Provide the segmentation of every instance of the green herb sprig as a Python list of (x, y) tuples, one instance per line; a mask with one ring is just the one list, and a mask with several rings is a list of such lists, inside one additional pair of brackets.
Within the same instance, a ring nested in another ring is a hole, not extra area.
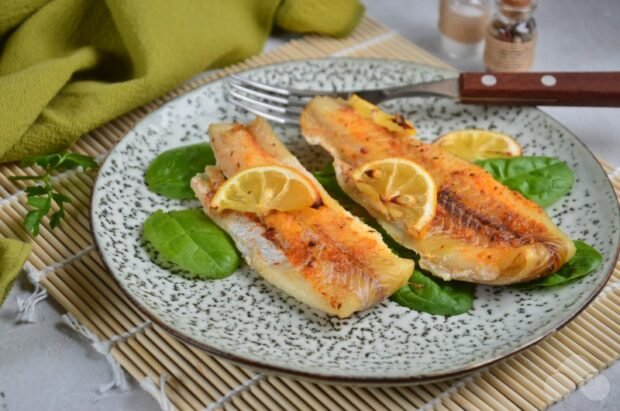
[(58, 226), (60, 222), (65, 216), (64, 204), (71, 202), (70, 198), (54, 190), (51, 179), (52, 175), (56, 172), (63, 171), (80, 167), (84, 169), (91, 169), (97, 167), (97, 163), (94, 158), (76, 153), (63, 152), (46, 155), (26, 158), (20, 162), (20, 167), (26, 167), (37, 165), (43, 168), (43, 172), (41, 175), (29, 176), (14, 176), (9, 179), (13, 181), (30, 180), (42, 183), (25, 188), (27, 196), (27, 203), (30, 207), (30, 211), (26, 215), (23, 222), (24, 228), (34, 236), (39, 234), (41, 221), (50, 211), (54, 202), (58, 207), (58, 211), (54, 212), (50, 217), (50, 226), (52, 229)]

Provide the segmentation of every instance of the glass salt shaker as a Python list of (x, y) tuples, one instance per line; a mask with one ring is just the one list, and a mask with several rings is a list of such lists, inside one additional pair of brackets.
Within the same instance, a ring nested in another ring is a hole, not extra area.
[(520, 72), (529, 70), (533, 66), (536, 41), (536, 23), (532, 15), (537, 4), (537, 0), (496, 0), (496, 12), (487, 30), (484, 57), (484, 63), (489, 70), (494, 71)]
[(490, 16), (490, 0), (440, 0), (440, 12), (439, 27), (441, 34), (441, 45), (444, 51), (452, 58), (462, 58), (474, 56), (479, 53), (488, 23)]

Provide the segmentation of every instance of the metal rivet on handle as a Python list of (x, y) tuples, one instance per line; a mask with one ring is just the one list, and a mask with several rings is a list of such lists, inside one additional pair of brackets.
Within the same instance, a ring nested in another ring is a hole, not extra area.
[(481, 77), (481, 83), (484, 85), (489, 87), (497, 84), (497, 79), (494, 75), (486, 74)]
[(557, 82), (556, 78), (552, 75), (545, 75), (541, 77), (541, 83), (545, 86), (550, 87), (555, 86)]

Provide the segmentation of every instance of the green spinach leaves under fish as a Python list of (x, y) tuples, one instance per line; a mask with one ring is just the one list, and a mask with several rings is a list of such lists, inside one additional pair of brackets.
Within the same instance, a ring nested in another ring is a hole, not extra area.
[(553, 157), (531, 156), (491, 159), (474, 162), (489, 173), (498, 181), (511, 189), (520, 193), (525, 197), (537, 203), (542, 207), (546, 207), (554, 203), (570, 191), (574, 182), (574, 172), (562, 161)]
[[(487, 160), (476, 162), (501, 183), (507, 183), (508, 187), (521, 193), (526, 197), (542, 205), (549, 205), (571, 190), (574, 179), (573, 171), (564, 163), (551, 157), (518, 157), (520, 158)], [(457, 281), (444, 281), (417, 267), (407, 284), (396, 292), (391, 299), (401, 305), (418, 311), (447, 316), (463, 314), (472, 308), (474, 297), (474, 284)], [(596, 269), (602, 263), (602, 255), (583, 241), (575, 241), (576, 251), (575, 256), (556, 272), (544, 278), (513, 286), (520, 289), (527, 290), (565, 284), (583, 277)], [(345, 194), (337, 183), (334, 167), (330, 164), (313, 174), (329, 193), (351, 212), (381, 233), (385, 242), (399, 256), (419, 261), (419, 255), (397, 243), (365, 211)]]
[[(223, 278), (233, 273), (239, 265), (239, 256), (230, 237), (218, 227), (200, 210), (185, 210), (166, 213), (159, 211), (148, 218), (144, 226), (144, 236), (163, 258), (198, 277), (208, 279)], [(518, 158), (485, 160), (476, 162), (501, 183), (543, 206), (548, 206), (570, 191), (574, 181), (573, 171), (562, 161), (549, 157), (516, 157)], [(456, 281), (443, 281), (417, 266), (407, 284), (390, 297), (396, 303), (411, 309), (437, 315), (451, 316), (466, 313), (473, 307), (475, 284)], [(190, 184), (191, 178), (215, 161), (210, 145), (203, 143), (170, 150), (159, 155), (148, 167), (145, 178), (149, 189), (170, 199), (190, 199), (194, 197)], [(575, 241), (576, 255), (555, 273), (538, 280), (514, 286), (519, 289), (527, 290), (564, 284), (583, 277), (596, 269), (602, 263), (602, 255), (582, 241)], [(333, 167), (329, 164), (321, 170), (314, 173), (315, 178), (342, 206), (379, 232), (388, 246), (399, 256), (419, 261), (419, 256), (415, 252), (400, 245), (360, 206), (339, 187)]]
[(595, 270), (602, 262), (603, 258), (599, 252), (583, 241), (576, 240), (574, 242), (576, 250), (575, 255), (557, 271), (552, 274), (530, 282), (514, 285), (515, 288), (526, 290), (542, 287), (548, 287), (560, 285), (568, 283), (583, 277)]
[(146, 184), (150, 190), (165, 197), (172, 199), (194, 199), (194, 193), (190, 186), (190, 181), (196, 174), (204, 171), (205, 166), (215, 164), (215, 156), (209, 143), (200, 143), (192, 145), (171, 149), (160, 154), (150, 163), (146, 171), (145, 178)]
[(462, 314), (467, 312), (473, 307), (474, 293), (474, 284), (456, 281), (444, 281), (430, 275), (419, 269), (415, 269), (407, 284), (401, 288), (389, 298), (401, 305), (411, 309), (437, 315), (450, 316)]
[[(240, 261), (238, 253), (231, 238), (199, 209), (188, 209), (188, 210), (165, 212), (160, 210), (148, 217), (143, 226), (143, 236), (164, 260), (175, 265), (196, 277), (206, 279), (220, 279), (230, 275), (238, 268)], [(204, 170), (205, 166), (215, 164), (214, 154), (209, 143), (200, 143), (172, 149), (159, 154), (148, 166), (145, 176), (146, 184), (151, 191), (173, 200), (186, 200), (196, 198), (190, 184), (191, 178)]]

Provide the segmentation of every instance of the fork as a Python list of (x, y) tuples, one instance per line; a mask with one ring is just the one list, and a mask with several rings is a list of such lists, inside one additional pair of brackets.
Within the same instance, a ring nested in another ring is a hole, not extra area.
[(264, 84), (236, 74), (231, 75), (228, 80), (228, 96), (234, 105), (260, 116), (281, 124), (299, 124), (299, 114), (310, 99), (318, 95), (347, 98), (353, 93), (374, 104), (397, 98), (426, 96), (449, 97), (466, 104), (541, 105), (568, 106), (620, 107), (620, 72), (557, 72), (555, 73), (462, 73), (457, 77), (435, 81), (374, 89), (343, 91), (332, 91), (304, 90)]

